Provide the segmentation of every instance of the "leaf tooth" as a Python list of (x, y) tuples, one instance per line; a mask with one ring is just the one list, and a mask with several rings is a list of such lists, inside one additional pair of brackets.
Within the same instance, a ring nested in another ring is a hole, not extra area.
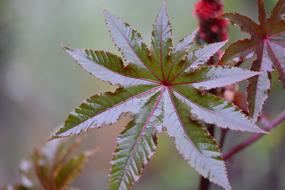
[[(260, 105), (257, 106), (261, 107), (257, 110), (256, 111), (256, 106), (254, 106), (254, 110), (253, 112), (250, 108), (250, 115), (252, 118), (252, 120), (256, 122), (258, 118), (262, 111), (262, 109), (265, 103), (268, 98), (268, 96), (270, 89), (270, 79), (266, 78), (265, 80), (269, 80), (268, 81), (269, 86), (265, 87), (267, 88), (266, 92), (262, 98), (261, 102), (260, 100), (259, 103)], [(249, 98), (252, 98), (248, 95), (250, 94), (251, 95), (252, 88), (255, 88), (254, 85), (256, 85), (258, 86), (260, 84), (259, 79), (259, 77), (257, 78), (258, 77), (251, 79), (249, 84), (247, 88), (248, 102), (249, 100), (249, 106), (253, 106), (253, 104), (251, 104), (251, 100)], [(257, 87), (253, 90), (256, 90), (254, 97), (258, 92), (256, 92), (260, 89)], [(254, 80), (259, 80), (255, 82)], [(254, 98), (256, 102), (256, 100), (258, 99)], [(267, 73), (268, 75), (270, 74), (268, 73)]]
[[(81, 49), (83, 48), (79, 49), (71, 48), (67, 46), (63, 45), (61, 45), (64, 50), (67, 53), (72, 57), (74, 57), (70, 54), (72, 54), (72, 51), (77, 50), (84, 52), (87, 50), (91, 50), (89, 49)], [(106, 83), (110, 85), (115, 85), (112, 82), (103, 80), (99, 78), (93, 74), (91, 73), (93, 72), (87, 71), (90, 75), (94, 77), (98, 80)], [(86, 70), (81, 63), (77, 60), (74, 61), (84, 70)], [(95, 50), (99, 52), (100, 51), (104, 52), (106, 51), (100, 50)], [(120, 86), (119, 83), (118, 86)], [(105, 52), (108, 53), (110, 52)]]
[[(209, 44), (204, 46), (199, 49), (197, 49), (194, 53), (195, 57), (197, 57), (197, 59), (187, 68), (184, 70), (187, 72), (191, 71), (191, 70), (199, 67), (202, 65), (206, 64), (209, 60), (212, 57), (223, 47), (224, 47), (228, 40), (225, 40), (225, 41), (213, 43)], [(188, 56), (189, 62), (192, 58), (192, 55), (190, 56), (189, 57), (190, 53)]]
[(184, 38), (177, 42), (177, 43), (174, 48), (174, 52), (176, 53), (180, 51), (185, 51), (186, 53), (194, 42), (196, 37), (199, 30), (200, 29), (197, 29), (189, 35), (185, 36)]
[[(197, 119), (206, 122), (206, 123), (215, 125), (222, 128), (226, 128), (237, 131), (243, 131), (266, 134), (267, 132), (260, 128), (255, 124), (253, 120), (252, 120), (241, 111), (237, 106), (232, 103), (225, 101), (221, 104), (221, 103), (217, 104), (214, 109), (210, 109), (206, 107), (202, 106), (197, 103), (192, 101), (179, 92), (175, 91), (175, 96), (182, 101), (188, 106), (191, 108), (191, 114)], [(234, 111), (234, 115), (231, 117), (235, 116), (235, 118), (231, 121), (235, 121), (235, 125), (231, 124), (227, 121), (227, 115), (229, 111)], [(217, 101), (222, 98), (220, 98), (216, 96), (211, 94), (211, 97), (216, 98), (216, 102)], [(238, 118), (243, 121), (241, 121), (237, 120), (236, 116), (240, 116)], [(245, 125), (249, 127), (236, 127), (238, 126), (242, 126)], [(209, 114), (213, 115), (210, 118)], [(220, 117), (218, 113), (222, 114)], [(215, 116), (216, 119), (211, 118)]]
[[(86, 71), (99, 80), (103, 81), (111, 85), (123, 86), (126, 87), (138, 85), (142, 84), (146, 84), (157, 83), (156, 79), (152, 79), (148, 71), (144, 68), (140, 68), (136, 65), (125, 65), (122, 59), (118, 56), (114, 54), (107, 51), (100, 50), (86, 49), (79, 49), (65, 48), (64, 50), (75, 60), (77, 64)], [(128, 73), (128, 68), (132, 68), (132, 72)], [(137, 72), (141, 69), (142, 75)]]
[(156, 25), (160, 20), (160, 19), (167, 18), (167, 23), (170, 29), (170, 33), (172, 36), (172, 30), (171, 23), (169, 17), (167, 5), (166, 1), (164, 0), (160, 9), (159, 13), (156, 18), (155, 23), (156, 21)]
[[(121, 189), (128, 190), (126, 189), (131, 189), (134, 185), (136, 182), (140, 180), (140, 176), (141, 176), (146, 166), (145, 159), (142, 165), (142, 167), (138, 168), (138, 170), (140, 175), (138, 176), (135, 173), (132, 174), (133, 177), (136, 176), (138, 177), (135, 177), (134, 180), (128, 181), (130, 185), (129, 186), (122, 181), (123, 188)], [(154, 149), (151, 149), (152, 152), (153, 150), (152, 154), (148, 155), (148, 157), (146, 159), (150, 160), (154, 154), (155, 153), (155, 149), (157, 146), (157, 140), (156, 135), (153, 136), (154, 144)], [(112, 178), (111, 180), (112, 175), (111, 173), (113, 164), (112, 160), (110, 161), (111, 165), (109, 169), (109, 173), (108, 176), (109, 177), (108, 179), (110, 185), (112, 181), (111, 182)], [(113, 155), (113, 159), (116, 154), (115, 150), (112, 154)], [(117, 149), (119, 145), (117, 144), (116, 143), (115, 149)], [(131, 167), (134, 167), (132, 166), (137, 164), (135, 164), (131, 164), (130, 163)], [(134, 162), (133, 159), (132, 162)]]
[[(232, 84), (237, 83), (250, 78), (258, 75), (262, 73), (249, 70), (242, 69), (237, 67), (219, 66), (205, 66), (195, 70), (193, 73), (201, 71), (203, 72), (203, 69), (208, 69), (207, 74), (207, 75), (204, 80), (198, 81), (191, 84), (194, 88), (201, 90), (207, 90)], [(228, 74), (226, 73), (231, 73), (232, 74)]]
[[(220, 158), (216, 157), (221, 156), (221, 152), (217, 149), (214, 148), (218, 146), (217, 144), (213, 145), (212, 137), (209, 139), (207, 139), (208, 135), (205, 131), (206, 129), (202, 127), (197, 123), (189, 118), (187, 112), (189, 112), (189, 108), (182, 102), (173, 95), (165, 94), (165, 100), (166, 104), (170, 104), (166, 110), (166, 118), (164, 126), (168, 135), (174, 142), (178, 151), (187, 162), (190, 165), (202, 176), (219, 185), (227, 189), (231, 189), (226, 172), (224, 172), (226, 169), (224, 161)], [(215, 154), (209, 149), (211, 147)], [(220, 170), (216, 171), (217, 166)], [(205, 143), (209, 145), (206, 148)]]
[[(196, 170), (198, 170), (198, 169), (195, 164), (196, 163), (190, 162), (189, 163), (189, 159), (184, 155), (180, 153), (180, 154), (185, 161), (189, 164), (190, 164), (190, 166)], [(223, 188), (227, 190), (231, 190), (231, 185), (229, 183), (225, 185), (223, 185), (223, 186), (217, 182), (212, 180), (211, 181), (211, 182), (219, 186), (222, 186)], [(198, 173), (205, 178), (209, 179), (209, 174), (204, 174), (204, 172), (199, 171)], [(176, 144), (175, 139), (175, 137), (171, 136), (167, 133), (167, 130), (166, 132), (167, 136), (175, 143), (173, 144)], [(209, 134), (208, 130), (204, 129), (206, 133), (211, 139), (212, 140), (213, 140), (213, 137)], [(228, 179), (228, 172), (225, 168), (225, 175)], [(225, 162), (224, 164), (223, 162), (223, 167), (226, 168)], [(221, 148), (217, 145), (214, 146), (218, 148), (219, 149)], [(224, 158), (220, 157), (221, 160), (224, 160), (222, 159)], [(217, 141), (212, 141), (214, 142), (215, 142)], [(178, 149), (177, 151), (179, 152)]]
[(260, 30), (260, 26), (256, 23), (250, 18), (246, 16), (242, 15), (238, 13), (225, 13), (223, 16), (223, 17), (228, 18), (231, 22), (232, 23), (239, 26), (242, 32), (248, 33), (252, 35), (259, 35)]

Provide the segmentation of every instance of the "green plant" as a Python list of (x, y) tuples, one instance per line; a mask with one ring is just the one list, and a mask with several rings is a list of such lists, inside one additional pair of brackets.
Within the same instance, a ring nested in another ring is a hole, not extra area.
[[(139, 33), (105, 10), (105, 16), (108, 28), (115, 44), (121, 52), (124, 59), (108, 52), (86, 49), (76, 49), (65, 47), (66, 52), (74, 58), (80, 66), (98, 78), (111, 84), (121, 86), (113, 93), (106, 93), (89, 98), (69, 115), (63, 126), (56, 130), (51, 139), (80, 134), (92, 128), (98, 128), (116, 122), (121, 115), (130, 111), (134, 116), (117, 139), (117, 145), (112, 162), (111, 179), (111, 189), (129, 189), (139, 178), (143, 169), (154, 153), (157, 145), (156, 134), (165, 131), (173, 138), (180, 154), (203, 176), (226, 189), (231, 188), (227, 178), (226, 171), (218, 145), (206, 129), (211, 125), (227, 129), (261, 133), (265, 132), (255, 124), (260, 113), (261, 107), (255, 109), (250, 99), (249, 118), (237, 106), (220, 97), (219, 93), (212, 94), (209, 90), (223, 87), (250, 78), (250, 93), (255, 85), (255, 93), (259, 93), (258, 80), (267, 74), (261, 69), (255, 69), (251, 71), (229, 66), (233, 62), (240, 62), (241, 58), (248, 58), (262, 46), (258, 45), (264, 42), (264, 34), (280, 34), (279, 38), (283, 44), (284, 21), (280, 18), (284, 8), (284, 1), (280, 0), (273, 12), (272, 18), (266, 23), (263, 8), (263, 1), (259, 1), (260, 19), (262, 25), (254, 28), (263, 34), (255, 34), (251, 28), (255, 25), (246, 18), (236, 14), (225, 14), (225, 16), (239, 23), (244, 31), (251, 32), (255, 37), (250, 42), (257, 44), (252, 51), (244, 51), (241, 46), (231, 45), (218, 65), (208, 63), (226, 42), (225, 41), (213, 43), (200, 48), (190, 48), (196, 36), (195, 32), (174, 45), (171, 38), (172, 31), (165, 4), (161, 9), (154, 24), (152, 35), (151, 49), (144, 43)], [(283, 69), (280, 64), (284, 57), (281, 50), (277, 52), (281, 59), (275, 60), (273, 55), (265, 58), (275, 61), (275, 66), (283, 78)], [(263, 102), (265, 98), (258, 96), (249, 96), (256, 101)], [(277, 22), (278, 28), (271, 27), (272, 31), (264, 30)], [(262, 61), (257, 52), (257, 60)], [(266, 53), (273, 54), (268, 48)], [(256, 41), (263, 38), (263, 42)], [(269, 66), (268, 62), (263, 62)]]
[(2, 189), (5, 190), (68, 190), (76, 190), (69, 185), (74, 181), (74, 180), (80, 173), (89, 159), (97, 150), (91, 150), (83, 152), (76, 154), (74, 153), (80, 144), (81, 142), (81, 138), (77, 138), (70, 141), (62, 141), (58, 140), (56, 141), (50, 142), (42, 147), (35, 148), (29, 158), (22, 161), (20, 165), (20, 182), (14, 185), (8, 185)]

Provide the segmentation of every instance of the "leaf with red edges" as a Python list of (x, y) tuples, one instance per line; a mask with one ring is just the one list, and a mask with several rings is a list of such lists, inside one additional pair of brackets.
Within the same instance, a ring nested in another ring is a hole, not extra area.
[(245, 16), (234, 13), (228, 13), (223, 16), (229, 18), (232, 22), (240, 27), (242, 31), (250, 34), (251, 38), (236, 42), (227, 49), (222, 59), (222, 63), (226, 64), (239, 57), (246, 57), (253, 53), (256, 55), (256, 60), (252, 65), (252, 70), (262, 72), (264, 73), (250, 80), (250, 83), (248, 89), (248, 96), (250, 116), (256, 121), (262, 110), (263, 105), (268, 96), (268, 92), (270, 88), (270, 79), (268, 74), (274, 69), (279, 73), (279, 78), (285, 90), (285, 21), (281, 19), (284, 15), (285, 9), (285, 0), (279, 0), (272, 12), (271, 17), (267, 20), (263, 0), (258, 0), (259, 24), (254, 22), (249, 18)]

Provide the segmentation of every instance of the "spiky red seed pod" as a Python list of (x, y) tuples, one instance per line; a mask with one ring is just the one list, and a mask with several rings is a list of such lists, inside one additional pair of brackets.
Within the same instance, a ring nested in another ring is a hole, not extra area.
[(194, 14), (198, 17), (199, 21), (200, 28), (199, 35), (200, 40), (201, 40), (207, 43), (211, 43), (216, 42), (223, 41), (228, 39), (227, 31), (228, 21), (220, 17), (224, 12), (224, 8), (222, 3), (218, 0), (200, 0), (195, 6)]

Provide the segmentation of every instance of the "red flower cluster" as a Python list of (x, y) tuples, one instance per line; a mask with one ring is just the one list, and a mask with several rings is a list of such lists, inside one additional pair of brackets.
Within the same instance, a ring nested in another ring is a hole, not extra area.
[(196, 4), (195, 9), (195, 14), (199, 19), (200, 29), (199, 34), (199, 38), (204, 41), (208, 43), (223, 41), (228, 39), (227, 31), (228, 21), (222, 18), (218, 17), (224, 13), (224, 9), (223, 4), (219, 1), (221, 0), (201, 0)]

